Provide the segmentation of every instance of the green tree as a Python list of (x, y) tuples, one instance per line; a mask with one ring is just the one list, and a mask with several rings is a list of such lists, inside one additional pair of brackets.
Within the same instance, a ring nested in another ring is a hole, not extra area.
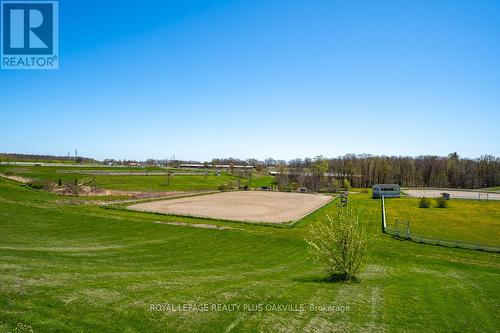
[(328, 170), (329, 166), (328, 161), (322, 156), (318, 156), (316, 157), (315, 157), (314, 161), (311, 167), (312, 172), (314, 176), (314, 180), (315, 182), (314, 186), (317, 191), (321, 185), (321, 181), (324, 175)]
[(351, 187), (349, 180), (346, 177), (343, 181), (343, 187), (344, 187), (346, 191), (350, 191)]
[(341, 208), (333, 219), (329, 217), (322, 223), (311, 227), (310, 239), (306, 240), (309, 245), (310, 251), (316, 261), (322, 263), (329, 275), (329, 279), (333, 281), (335, 280), (348, 281), (354, 278), (356, 274), (363, 270), (366, 262), (367, 244), (366, 236), (361, 226), (358, 216), (354, 214), (352, 210), (347, 208)]
[(339, 181), (337, 179), (333, 179), (332, 184), (332, 188), (334, 193), (337, 193), (339, 191), (340, 185)]

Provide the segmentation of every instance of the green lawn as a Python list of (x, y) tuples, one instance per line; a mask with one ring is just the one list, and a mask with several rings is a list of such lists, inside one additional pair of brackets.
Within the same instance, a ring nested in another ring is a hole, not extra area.
[(483, 190), (493, 192), (500, 192), (500, 186), (496, 186), (498, 187), (492, 187), (480, 189)]
[(419, 235), (445, 239), (466, 241), (494, 245), (500, 245), (500, 202), (496, 201), (450, 200), (448, 208), (439, 208), (435, 207), (435, 201), (431, 208), (419, 208), (419, 199), (402, 198), (398, 199), (386, 199), (386, 215), (388, 226), (394, 227), (396, 219), (403, 221), (409, 221), (411, 232)]
[[(99, 188), (136, 191), (181, 191), (204, 190), (216, 190), (222, 185), (226, 186), (230, 185), (237, 186), (239, 178), (226, 173), (223, 173), (219, 176), (214, 175), (212, 171), (209, 175), (179, 175), (171, 176), (168, 183), (166, 176), (144, 175), (95, 175), (96, 184)], [(144, 168), (92, 167), (87, 168), (79, 167), (51, 167), (44, 166), (36, 167), (14, 166), (0, 166), (0, 173), (5, 173), (40, 180), (50, 180), (57, 183), (60, 178), (65, 183), (73, 183), (76, 177), (79, 182), (86, 182), (91, 180), (93, 176), (82, 173), (85, 172), (99, 170), (113, 172), (142, 172), (146, 171), (153, 172), (164, 172), (167, 170), (154, 167)], [(252, 180), (245, 178), (239, 179), (240, 186), (248, 185), (252, 187), (270, 186), (274, 179), (274, 177), (264, 174), (253, 173)], [(69, 173), (57, 172), (62, 170), (69, 171), (82, 172), (81, 174), (77, 173)], [(185, 170), (175, 170), (178, 172), (190, 172)]]
[[(320, 223), (326, 213), (333, 214), (337, 208), (333, 203), (309, 216), (291, 230), (226, 222), (208, 222), (236, 229), (215, 230), (156, 224), (152, 221), (206, 222), (192, 219), (110, 210), (88, 205), (74, 206), (60, 204), (59, 197), (21, 187), (16, 183), (0, 179), (0, 332), (14, 331), (15, 324), (22, 323), (32, 326), (34, 332), (170, 332), (180, 331), (201, 332), (333, 332), (364, 331), (421, 332), (498, 332), (500, 321), (498, 314), (500, 299), (500, 258), (497, 254), (438, 247), (393, 239), (380, 233), (380, 202), (369, 198), (369, 194), (352, 195), (349, 205), (359, 213), (369, 236), (369, 254), (367, 270), (353, 283), (325, 283), (322, 268), (310, 260), (304, 239), (311, 224)], [(264, 305), (264, 311), (176, 311), (149, 311), (150, 304), (183, 304)], [(349, 312), (266, 310), (265, 305), (305, 304), (349, 306)]]

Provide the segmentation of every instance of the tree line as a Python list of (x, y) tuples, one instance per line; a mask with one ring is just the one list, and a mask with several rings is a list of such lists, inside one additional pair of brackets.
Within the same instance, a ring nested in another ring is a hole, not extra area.
[(350, 154), (335, 158), (326, 158), (319, 156), (313, 159), (295, 159), (277, 166), (276, 184), (282, 187), (291, 186), (304, 186), (314, 189), (331, 188), (337, 186), (342, 186), (346, 179), (352, 187), (370, 187), (375, 184), (384, 183), (392, 183), (407, 187), (446, 187), (470, 189), (500, 186), (500, 158), (490, 155), (485, 155), (474, 159), (461, 157), (456, 153), (452, 153), (447, 156), (420, 156), (416, 157), (400, 156), (376, 156), (365, 154), (360, 155)]

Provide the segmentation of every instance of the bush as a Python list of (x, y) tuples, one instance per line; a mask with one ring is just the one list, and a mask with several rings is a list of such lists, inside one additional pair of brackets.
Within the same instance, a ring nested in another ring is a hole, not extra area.
[(5, 174), (7, 176), (12, 176), (15, 174), (11, 171), (6, 171)]
[(443, 197), (439, 197), (437, 198), (436, 199), (436, 203), (438, 208), (447, 208), (448, 206), (448, 200), (447, 200)]
[(349, 281), (364, 268), (366, 255), (367, 246), (366, 237), (361, 227), (358, 217), (353, 214), (352, 210), (343, 207), (333, 219), (328, 216), (326, 220), (320, 225), (311, 227), (311, 238), (306, 240), (309, 245), (312, 254), (316, 261), (323, 264), (329, 276), (329, 280)]
[(421, 197), (419, 204), (419, 208), (430, 208), (432, 203), (430, 198), (425, 197)]
[(46, 184), (40, 181), (28, 181), (30, 182), (26, 183), (27, 186), (33, 189), (41, 190), (44, 189), (45, 185)]
[(224, 184), (222, 184), (218, 186), (218, 190), (221, 191), (225, 191), (227, 190), (227, 186)]
[(73, 195), (76, 197), (77, 197), (81, 194), (83, 189), (82, 186), (73, 184), (65, 184), (63, 194), (67, 195), (65, 194)]

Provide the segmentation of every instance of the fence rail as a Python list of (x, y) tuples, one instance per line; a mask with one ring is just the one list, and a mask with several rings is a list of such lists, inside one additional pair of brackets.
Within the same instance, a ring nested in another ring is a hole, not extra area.
[(500, 246), (489, 245), (485, 244), (475, 243), (457, 240), (451, 240), (431, 237), (416, 235), (418, 234), (412, 234), (410, 230), (410, 226), (409, 222), (403, 222), (404, 227), (401, 231), (399, 228), (399, 221), (396, 222), (396, 228), (388, 227), (387, 224), (385, 208), (385, 200), (383, 195), (381, 199), (382, 215), (382, 232), (391, 236), (415, 242), (449, 247), (468, 249), (490, 252), (500, 253)]

